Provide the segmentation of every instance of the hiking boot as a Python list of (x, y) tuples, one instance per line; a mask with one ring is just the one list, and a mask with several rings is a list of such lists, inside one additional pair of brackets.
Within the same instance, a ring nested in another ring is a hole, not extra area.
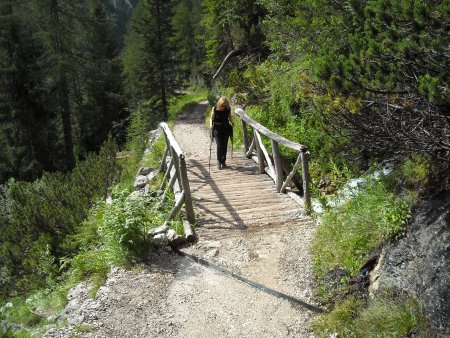
[(219, 162), (217, 166), (219, 170), (222, 170), (223, 168), (222, 164), (220, 163)]

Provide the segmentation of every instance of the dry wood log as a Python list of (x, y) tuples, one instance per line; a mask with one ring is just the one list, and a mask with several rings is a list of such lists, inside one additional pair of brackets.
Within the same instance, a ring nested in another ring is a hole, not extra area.
[(195, 240), (195, 235), (190, 222), (186, 220), (183, 220), (183, 224), (184, 230), (185, 238), (187, 242), (194, 242)]
[[(167, 163), (166, 162), (166, 158), (168, 154), (169, 150), (169, 147), (166, 142), (166, 148), (165, 148), (163, 156), (161, 162), (160, 168), (160, 172), (161, 172), (165, 171)], [(167, 139), (166, 140), (167, 142)]]
[(275, 168), (275, 174), (276, 178), (275, 183), (277, 191), (278, 192), (280, 192), (283, 182), (283, 171), (280, 152), (279, 153), (278, 143), (275, 141), (271, 139), (271, 142), (273, 157)]
[(195, 218), (193, 208), (190, 187), (187, 172), (186, 166), (185, 159), (184, 155), (180, 157), (180, 166), (181, 182), (183, 190), (184, 197), (185, 203), (185, 207), (187, 220), (191, 223), (195, 223)]
[(168, 225), (168, 222), (174, 217), (175, 217), (181, 208), (184, 202), (184, 196), (182, 193), (178, 199), (177, 199), (175, 204), (174, 206), (167, 217), (163, 225), (164, 226)]
[(175, 152), (178, 157), (182, 155), (183, 155), (183, 153), (181, 149), (173, 136), (173, 135), (168, 126), (165, 122), (161, 122), (160, 125), (160, 126), (163, 130), (165, 135), (166, 136), (168, 141), (167, 144), (171, 144), (170, 145)]
[(291, 183), (292, 179), (297, 171), (298, 169), (298, 167), (301, 161), (301, 154), (299, 154), (292, 170), (287, 177), (280, 190), (281, 193), (283, 193), (287, 186)]
[(162, 180), (161, 185), (159, 191), (163, 191), (164, 188), (166, 183), (169, 178), (169, 176), (173, 166), (173, 160), (171, 157), (169, 164)]
[(243, 139), (244, 153), (247, 153), (249, 150), (248, 131), (247, 129), (246, 122), (242, 120), (241, 120), (243, 135)]
[(230, 52), (229, 52), (222, 62), (215, 74), (214, 74), (212, 78), (214, 79), (218, 76), (225, 65), (232, 55), (236, 53), (237, 51), (238, 50), (234, 50)]
[(255, 138), (253, 138), (248, 150), (245, 154), (245, 155), (247, 158), (251, 158), (252, 154), (252, 152), (255, 148)]
[(310, 216), (311, 210), (311, 198), (309, 188), (309, 175), (308, 162), (309, 152), (305, 151), (306, 152), (301, 152), (302, 171), (303, 181), (303, 189), (304, 193), (303, 195), (305, 202), (304, 209), (306, 214)]
[[(295, 173), (294, 171), (294, 176), (292, 178), (292, 182), (299, 191), (302, 196), (303, 193), (303, 189), (302, 180), (303, 180), (301, 176), (299, 175), (297, 171)], [(285, 158), (282, 157), (282, 159), (283, 169), (286, 176), (288, 176), (289, 175), (291, 171), (290, 170), (289, 165)]]
[(259, 146), (261, 150), (264, 155), (266, 162), (268, 165), (270, 171), (274, 173), (275, 173), (275, 169), (274, 167), (271, 159), (268, 152), (263, 143), (260, 135), (258, 131), (256, 129), (255, 131), (255, 135), (257, 139)]

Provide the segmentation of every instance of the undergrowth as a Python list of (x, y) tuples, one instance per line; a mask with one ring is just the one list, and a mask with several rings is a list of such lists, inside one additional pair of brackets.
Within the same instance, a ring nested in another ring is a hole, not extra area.
[(368, 304), (352, 296), (335, 305), (332, 312), (316, 318), (313, 325), (317, 337), (353, 337), (357, 338), (382, 337), (404, 337), (412, 335), (419, 337), (435, 337), (435, 334), (430, 327), (418, 303), (411, 298), (395, 294), (391, 292), (385, 292), (368, 301)]
[[(145, 258), (152, 247), (148, 233), (150, 229), (162, 224), (174, 202), (173, 196), (169, 191), (166, 202), (158, 207), (157, 191), (160, 185), (161, 174), (152, 184), (148, 195), (135, 194), (133, 184), (138, 168), (145, 165), (158, 170), (166, 144), (161, 136), (148, 151), (148, 133), (151, 127), (142, 109), (138, 108), (133, 114), (128, 132), (127, 155), (116, 160), (115, 155), (117, 150), (111, 141), (99, 155), (90, 155), (84, 162), (80, 162), (69, 176), (58, 174), (45, 174), (42, 179), (32, 183), (12, 182), (9, 187), (0, 189), (1, 220), (9, 225), (0, 237), (1, 243), (0, 257), (11, 264), (2, 266), (0, 270), (0, 282), (2, 286), (0, 302), (0, 337), (27, 337), (43, 335), (48, 328), (60, 325), (55, 319), (66, 304), (66, 295), (69, 289), (84, 280), (89, 280), (92, 286), (92, 298), (103, 283), (112, 265), (128, 267)], [(193, 93), (180, 96), (170, 102), (170, 115), (173, 119), (196, 101), (206, 97), (206, 93)], [(19, 279), (13, 275), (15, 261), (22, 259), (22, 268), (26, 273), (18, 273)], [(178, 233), (182, 232), (182, 220), (176, 219), (170, 223)], [(14, 226), (21, 221), (25, 226)], [(85, 329), (78, 327), (79, 333)]]
[(350, 291), (349, 282), (359, 275), (361, 266), (369, 259), (376, 249), (380, 247), (388, 240), (395, 240), (404, 233), (406, 224), (410, 216), (412, 206), (417, 201), (418, 193), (425, 186), (429, 168), (426, 159), (414, 155), (400, 164), (399, 168), (388, 176), (382, 176), (375, 179), (373, 174), (366, 178), (366, 184), (355, 196), (333, 209), (328, 209), (322, 218), (311, 248), (313, 255), (313, 266), (316, 279), (316, 295), (321, 302), (332, 309), (330, 313), (318, 317), (314, 325), (315, 332), (318, 337), (403, 337), (413, 333), (425, 337), (433, 337), (434, 333), (430, 329), (418, 303), (411, 298), (388, 291), (378, 292), (373, 299), (365, 301)]

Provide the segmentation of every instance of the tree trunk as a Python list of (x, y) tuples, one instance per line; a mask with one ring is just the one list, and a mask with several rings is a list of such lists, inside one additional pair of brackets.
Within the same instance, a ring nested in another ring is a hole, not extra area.
[(164, 46), (162, 40), (162, 34), (163, 34), (161, 26), (161, 15), (160, 0), (157, 0), (156, 3), (157, 19), (156, 17), (157, 25), (157, 33), (159, 48), (160, 53), (158, 53), (158, 58), (160, 77), (160, 86), (161, 94), (162, 112), (163, 114), (162, 119), (166, 122), (168, 118), (168, 114), (166, 86), (165, 71), (166, 71), (163, 58), (165, 54)]
[(61, 116), (62, 120), (66, 161), (66, 169), (69, 170), (73, 169), (75, 165), (75, 161), (73, 149), (73, 140), (72, 131), (71, 114), (69, 96), (69, 90), (66, 76), (62, 64), (65, 55), (62, 44), (61, 35), (61, 22), (59, 17), (58, 4), (58, 0), (52, 0), (52, 10), (56, 25), (55, 40), (54, 39), (55, 46), (55, 50), (58, 54), (59, 58), (58, 72), (59, 82), (58, 94), (61, 107)]

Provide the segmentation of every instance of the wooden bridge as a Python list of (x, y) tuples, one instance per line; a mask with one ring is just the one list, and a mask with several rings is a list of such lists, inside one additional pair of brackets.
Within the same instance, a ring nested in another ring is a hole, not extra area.
[[(232, 158), (228, 155), (227, 168), (220, 170), (216, 169), (214, 149), (210, 170), (208, 155), (187, 157), (166, 123), (160, 123), (166, 142), (166, 149), (163, 156), (160, 170), (165, 173), (161, 189), (172, 189), (175, 196), (175, 204), (167, 219), (166, 223), (177, 214), (184, 204), (185, 214), (185, 229), (188, 239), (192, 238), (192, 230), (190, 225), (196, 223), (198, 227), (198, 233), (201, 238), (218, 238), (222, 236), (230, 236), (235, 233), (249, 232), (264, 226), (265, 230), (291, 223), (295, 219), (309, 220), (310, 203), (308, 165), (309, 152), (306, 146), (293, 142), (269, 130), (252, 119), (241, 109), (235, 109), (235, 116), (239, 117), (243, 133), (243, 151), (235, 152)], [(297, 152), (297, 159), (291, 170), (280, 154), (279, 145), (281, 145)], [(264, 147), (263, 136), (270, 142), (271, 150)], [(297, 174), (301, 166), (301, 175)]]

